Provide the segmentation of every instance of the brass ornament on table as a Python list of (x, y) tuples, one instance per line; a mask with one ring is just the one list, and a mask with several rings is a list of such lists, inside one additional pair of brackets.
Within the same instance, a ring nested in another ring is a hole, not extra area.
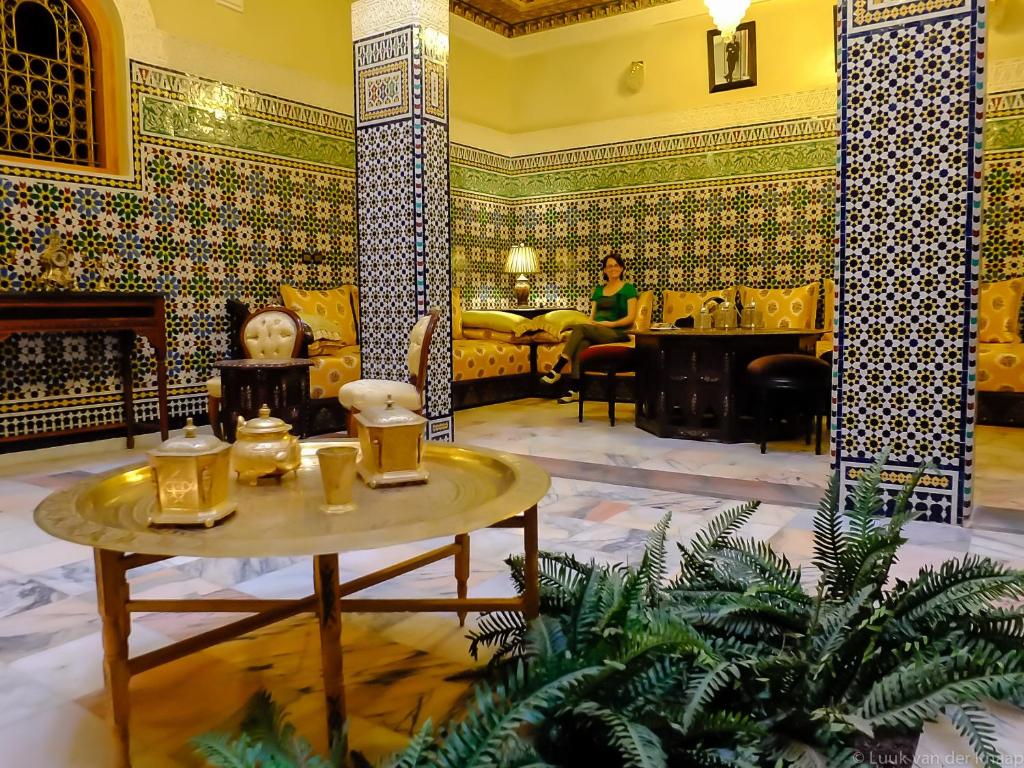
[(39, 279), (39, 285), (42, 290), (67, 290), (75, 284), (70, 268), (70, 256), (57, 233), (52, 233), (47, 237), (44, 250), (38, 259), (43, 268), (43, 272)]
[(423, 439), (425, 418), (393, 403), (392, 397), (388, 394), (386, 406), (371, 408), (357, 413), (355, 417), (359, 424), (361, 455), (356, 467), (360, 476), (370, 487), (422, 483), (428, 482), (429, 473), (422, 465)]
[(149, 525), (203, 525), (207, 527), (235, 512), (237, 506), (229, 497), (229, 445), (210, 435), (199, 435), (190, 417), (186, 423), (184, 435), (168, 439), (157, 448), (147, 452), (157, 490), (157, 505), (148, 518)]
[(254, 486), (261, 477), (279, 477), (297, 469), (301, 461), (301, 450), (298, 438), (290, 434), (291, 426), (282, 420), (271, 416), (269, 407), (265, 403), (259, 410), (258, 418), (246, 420), (239, 415), (235, 442), (231, 449), (232, 463), (240, 481)]

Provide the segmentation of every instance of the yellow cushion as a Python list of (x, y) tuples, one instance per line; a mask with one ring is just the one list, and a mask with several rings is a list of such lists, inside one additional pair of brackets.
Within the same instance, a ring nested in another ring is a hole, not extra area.
[(462, 310), (461, 305), (461, 292), (459, 288), (452, 288), (452, 298), (452, 340), (464, 339)]
[(463, 338), (457, 340), (490, 340), (511, 343), (515, 337), (514, 333), (510, 331), (496, 331), (484, 328), (464, 328), (463, 333)]
[(670, 325), (680, 318), (693, 317), (699, 313), (700, 309), (709, 299), (716, 298), (726, 300), (734, 304), (736, 291), (734, 287), (704, 292), (688, 292), (667, 290), (663, 292), (663, 322)]
[(348, 383), (359, 379), (360, 371), (360, 348), (354, 345), (343, 348), (333, 355), (312, 358), (314, 365), (310, 370), (310, 397), (314, 399), (331, 398), (337, 397), (341, 387)]
[(350, 295), (351, 305), (353, 310), (356, 329), (357, 343), (360, 332), (360, 315), (359, 290), (357, 286), (351, 284), (350, 289)]
[(1019, 317), (1024, 286), (1024, 278), (1015, 278), (998, 282), (982, 283), (980, 288), (978, 342), (1004, 342), (1015, 343), (1021, 341), (1019, 330)]
[(559, 333), (564, 331), (577, 324), (589, 322), (589, 318), (586, 314), (577, 310), (568, 309), (566, 310), (554, 310), (539, 316), (534, 319), (542, 320), (549, 326), (557, 329)]
[[(282, 299), (286, 307), (296, 312), (313, 330), (314, 338), (324, 338), (339, 341), (349, 345), (357, 343), (356, 320), (351, 299), (351, 286), (347, 285), (326, 291), (297, 289), (283, 284), (280, 289)], [(315, 320), (316, 329), (310, 321)], [(317, 337), (318, 329), (321, 336)]]
[(308, 347), (308, 355), (311, 357), (328, 356), (337, 356), (345, 354), (348, 349), (354, 345), (348, 345), (339, 340), (327, 339), (320, 339), (311, 342)]
[(835, 281), (827, 278), (822, 281), (823, 299), (823, 319), (822, 328), (830, 335), (833, 331), (834, 320), (835, 312)]
[(463, 327), (485, 328), (496, 331), (514, 332), (517, 325), (525, 319), (516, 314), (493, 310), (466, 310), (462, 314)]
[(815, 282), (798, 288), (778, 289), (756, 289), (743, 286), (739, 287), (739, 297), (743, 306), (749, 306), (752, 301), (756, 306), (761, 311), (765, 327), (770, 329), (787, 328), (813, 328), (815, 324), (817, 300), (819, 284)]
[[(536, 345), (537, 361), (537, 372), (541, 374), (547, 373), (553, 366), (558, 359), (564, 347), (564, 343), (544, 343)], [(571, 372), (571, 363), (567, 363), (562, 370), (562, 374), (565, 375)]]
[(651, 327), (653, 311), (654, 295), (654, 291), (644, 291), (639, 293), (635, 318), (631, 329), (638, 331), (648, 331)]
[(1024, 343), (983, 343), (978, 345), (977, 391), (999, 391), (1024, 392)]
[(222, 396), (222, 382), (220, 377), (216, 376), (206, 381), (208, 396), (213, 398), (220, 399)]
[(510, 344), (494, 341), (482, 341), (465, 339), (453, 342), (453, 377), (455, 381), (479, 379), (518, 374), (530, 373), (530, 346)]
[(342, 386), (339, 395), (339, 400), (344, 407), (361, 411), (385, 405), (389, 397), (395, 405), (419, 412), (422, 407), (421, 396), (416, 387), (409, 383), (390, 380), (361, 379)]
[(514, 340), (523, 343), (537, 342), (542, 343), (555, 343), (561, 341), (562, 334), (576, 325), (589, 322), (588, 316), (576, 310), (555, 310), (533, 318), (524, 320), (517, 325), (514, 336)]

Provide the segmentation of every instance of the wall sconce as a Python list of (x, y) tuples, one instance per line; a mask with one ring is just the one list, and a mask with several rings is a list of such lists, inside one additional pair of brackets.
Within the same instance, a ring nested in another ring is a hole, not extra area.
[(636, 61), (632, 61), (624, 75), (623, 80), (624, 89), (630, 93), (638, 93), (643, 87), (645, 79), (645, 63), (641, 60)]

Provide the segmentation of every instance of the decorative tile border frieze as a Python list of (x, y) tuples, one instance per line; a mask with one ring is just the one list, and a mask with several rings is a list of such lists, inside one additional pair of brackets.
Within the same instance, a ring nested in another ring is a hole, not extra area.
[(354, 135), (354, 124), (351, 116), (318, 108), (258, 92), (139, 62), (133, 61), (131, 65), (131, 83), (142, 86), (150, 92), (160, 94), (197, 107), (221, 110), (226, 113), (259, 117), (278, 124), (301, 126), (306, 129), (352, 139)]
[(279, 124), (266, 119), (240, 114), (218, 114), (218, 108), (198, 106), (142, 92), (139, 96), (140, 134), (149, 138), (161, 138), (173, 142), (225, 147), (237, 152), (249, 152), (285, 160), (290, 160), (351, 171), (355, 164), (354, 141), (350, 138)]

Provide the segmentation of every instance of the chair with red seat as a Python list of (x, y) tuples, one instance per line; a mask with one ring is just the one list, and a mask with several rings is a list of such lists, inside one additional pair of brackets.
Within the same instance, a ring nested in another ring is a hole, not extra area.
[(580, 379), (578, 420), (582, 423), (586, 388), (586, 377), (591, 376), (603, 376), (606, 381), (606, 390), (610, 425), (615, 427), (615, 412), (617, 381), (621, 375), (634, 375), (636, 370), (636, 351), (634, 347), (614, 344), (605, 344), (590, 347), (582, 351), (579, 356)]

